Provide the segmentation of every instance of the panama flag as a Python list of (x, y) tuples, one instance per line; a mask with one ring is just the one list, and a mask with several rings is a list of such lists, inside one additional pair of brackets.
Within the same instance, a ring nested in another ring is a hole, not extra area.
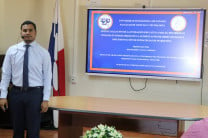
[(52, 25), (52, 29), (50, 37), (49, 48), (50, 49), (48, 49), (51, 56), (52, 65), (53, 77), (52, 85), (53, 87), (53, 96), (65, 96), (65, 69), (64, 50), (64, 46), (63, 33), (61, 21), (60, 12), (59, 0), (56, 0), (55, 9), (55, 14), (54, 19)]

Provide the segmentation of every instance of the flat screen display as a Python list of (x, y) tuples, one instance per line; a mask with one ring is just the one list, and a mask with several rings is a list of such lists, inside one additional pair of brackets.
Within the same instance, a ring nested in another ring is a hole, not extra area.
[(202, 77), (202, 67), (203, 43), (205, 20), (205, 9), (88, 9), (87, 34), (87, 44), (86, 73), (93, 75), (102, 75), (126, 77), (158, 78), (163, 79), (190, 80), (200, 80)]

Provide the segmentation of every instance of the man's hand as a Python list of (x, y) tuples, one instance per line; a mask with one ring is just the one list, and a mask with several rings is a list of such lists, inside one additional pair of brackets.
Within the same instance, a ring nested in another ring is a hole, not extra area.
[(43, 101), (41, 105), (41, 113), (47, 112), (48, 108), (48, 101)]
[(5, 113), (6, 109), (8, 109), (8, 102), (6, 98), (0, 98), (0, 106), (1, 108)]

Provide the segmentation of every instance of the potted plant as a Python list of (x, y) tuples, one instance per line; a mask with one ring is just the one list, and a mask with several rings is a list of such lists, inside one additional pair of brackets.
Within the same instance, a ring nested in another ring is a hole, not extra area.
[(85, 136), (84, 134), (83, 138), (123, 138), (122, 134), (118, 131), (114, 128), (116, 127), (110, 126), (108, 126), (106, 125), (101, 124), (97, 126), (90, 129), (91, 130), (86, 131)]

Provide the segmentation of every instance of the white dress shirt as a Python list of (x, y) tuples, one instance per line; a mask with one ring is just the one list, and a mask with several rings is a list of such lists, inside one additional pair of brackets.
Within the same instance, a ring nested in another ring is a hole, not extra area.
[[(52, 76), (51, 65), (51, 61), (50, 56), (48, 51), (42, 47), (35, 41), (34, 41), (28, 45), (30, 45), (30, 46), (28, 50), (28, 55), (29, 61), (28, 66), (29, 74), (28, 72), (29, 82), (29, 87), (42, 86), (43, 86), (43, 100), (49, 101), (50, 96), (51, 92), (51, 82)], [(22, 87), (23, 77), (23, 67), (24, 53), (26, 49), (25, 47), (26, 43), (23, 41), (19, 43), (12, 46), (7, 50), (2, 69), (2, 77), (0, 89), (1, 89), (1, 93), (0, 98), (6, 98), (8, 93), (8, 87), (11, 80), (12, 84), (16, 86)]]

